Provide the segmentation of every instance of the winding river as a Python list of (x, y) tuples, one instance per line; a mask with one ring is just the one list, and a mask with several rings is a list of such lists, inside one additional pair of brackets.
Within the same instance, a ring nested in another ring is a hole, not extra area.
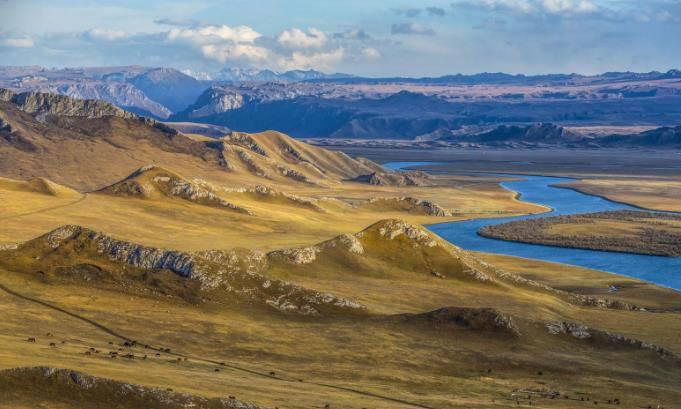
[[(541, 176), (507, 175), (522, 178), (522, 180), (501, 183), (502, 187), (519, 193), (522, 200), (543, 205), (552, 208), (551, 212), (535, 215), (499, 218), (479, 219), (430, 225), (426, 227), (457, 246), (469, 250), (543, 260), (579, 266), (629, 276), (681, 291), (681, 256), (676, 258), (556, 247), (512, 242), (482, 237), (476, 233), (483, 226), (499, 224), (514, 220), (561, 215), (616, 210), (640, 210), (630, 206), (610, 201), (606, 199), (581, 193), (573, 190), (553, 187), (551, 185), (573, 181), (573, 179)], [(415, 166), (422, 166), (434, 163), (420, 162), (395, 162), (382, 165), (394, 170)]]

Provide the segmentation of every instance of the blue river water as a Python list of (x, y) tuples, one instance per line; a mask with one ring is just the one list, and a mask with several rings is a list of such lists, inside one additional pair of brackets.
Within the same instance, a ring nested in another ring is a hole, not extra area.
[[(487, 238), (478, 235), (477, 231), (483, 226), (499, 224), (514, 220), (561, 215), (616, 210), (640, 210), (630, 206), (610, 201), (606, 199), (581, 193), (573, 190), (553, 187), (551, 185), (569, 182), (575, 179), (540, 176), (513, 175), (523, 180), (500, 183), (503, 187), (519, 193), (521, 200), (551, 207), (552, 211), (538, 215), (483, 219), (435, 224), (426, 227), (448, 241), (464, 249), (469, 250), (543, 260), (579, 266), (633, 277), (681, 291), (681, 257), (667, 257), (642, 255), (614, 252), (585, 250), (519, 243)], [(388, 168), (393, 169), (434, 164), (425, 162), (395, 162), (382, 165)]]

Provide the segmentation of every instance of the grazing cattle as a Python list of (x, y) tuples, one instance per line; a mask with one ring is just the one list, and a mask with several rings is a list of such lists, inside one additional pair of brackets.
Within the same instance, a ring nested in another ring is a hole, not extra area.
[(27, 342), (31, 343), (35, 343), (36, 342), (36, 338), (32, 337), (31, 337), (27, 339)]
[(269, 375), (273, 377), (277, 375), (276, 374), (274, 371), (270, 371), (272, 372), (269, 372)]
[(229, 396), (228, 398), (231, 400), (235, 400), (237, 398), (234, 396)]
[(56, 347), (56, 343), (52, 342), (48, 344), (50, 345), (48, 346), (52, 347)]
[(214, 371), (215, 372), (220, 372), (220, 369), (219, 368), (215, 368)]

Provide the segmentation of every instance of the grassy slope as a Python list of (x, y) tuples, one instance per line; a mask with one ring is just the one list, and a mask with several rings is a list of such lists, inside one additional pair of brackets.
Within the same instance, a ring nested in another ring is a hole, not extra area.
[[(245, 215), (165, 197), (149, 200), (122, 197), (93, 193), (73, 198), (54, 197), (38, 193), (4, 189), (0, 184), (0, 218), (3, 222), (3, 228), (0, 232), (0, 244), (26, 240), (65, 224), (78, 224), (109, 233), (116, 237), (154, 246), (187, 250), (239, 247), (269, 249), (313, 244), (343, 233), (353, 233), (380, 219), (396, 217), (419, 223), (433, 223), (448, 220), (494, 215), (500, 212), (516, 213), (543, 211), (541, 207), (513, 200), (511, 193), (489, 184), (461, 187), (456, 179), (445, 179), (441, 188), (418, 188), (372, 187), (354, 183), (340, 184), (333, 189), (316, 187), (277, 185), (278, 190), (314, 198), (330, 198), (339, 200), (320, 200), (319, 205), (327, 211), (321, 212), (288, 203), (265, 202), (251, 195), (218, 191), (219, 195), (228, 201), (253, 211), (255, 216)], [(348, 203), (359, 203), (376, 196), (395, 197), (406, 195), (433, 200), (445, 207), (459, 212), (452, 218), (444, 218), (414, 215), (402, 212), (384, 212), (354, 208)], [(470, 213), (475, 202), (479, 209)]]
[[(115, 338), (81, 321), (1, 292), (0, 301), (6, 314), (1, 327), (0, 367), (43, 365), (76, 368), (94, 375), (209, 396), (235, 395), (241, 399), (266, 405), (293, 408), (322, 407), (327, 401), (341, 407), (410, 407), (393, 402), (317, 385), (328, 384), (348, 387), (437, 407), (512, 407), (516, 403), (506, 400), (515, 388), (545, 387), (575, 396), (579, 391), (597, 400), (618, 397), (633, 407), (660, 402), (667, 405), (681, 398), (676, 389), (680, 369), (648, 352), (604, 346), (592, 347), (587, 343), (547, 335), (540, 322), (557, 319), (572, 320), (652, 341), (678, 352), (681, 348), (676, 335), (681, 328), (677, 313), (658, 314), (627, 312), (577, 307), (546, 293), (507, 285), (497, 286), (441, 279), (397, 267), (373, 276), (369, 272), (325, 264), (313, 275), (308, 269), (292, 269), (279, 273), (307, 286), (361, 299), (372, 311), (387, 313), (425, 311), (445, 305), (493, 307), (515, 315), (523, 336), (518, 339), (452, 328), (399, 324), (377, 319), (319, 319), (297, 318), (255, 309), (208, 304), (190, 305), (172, 299), (146, 298), (71, 284), (45, 284), (28, 276), (1, 271), (0, 283), (92, 319), (143, 343), (162, 346), (190, 356), (190, 360), (178, 363), (168, 354), (142, 361), (115, 360), (82, 354), (91, 346), (108, 353)], [(633, 288), (628, 292), (646, 306), (664, 299), (678, 306), (678, 296), (650, 285), (641, 292)], [(199, 358), (223, 361), (266, 375), (273, 370), (282, 380), (222, 367), (219, 373), (213, 372), (217, 366)], [(530, 268), (535, 277), (552, 283), (557, 278), (542, 273), (555, 270), (555, 266), (546, 264)], [(541, 400), (543, 407), (575, 408), (575, 402)], [(582, 279), (602, 280), (603, 273), (578, 271)], [(24, 341), (30, 336), (39, 338), (35, 345)], [(57, 348), (49, 348), (46, 343), (57, 341)], [(50, 339), (43, 335), (48, 331), (55, 335)], [(138, 347), (136, 354), (149, 353)], [(512, 267), (518, 264), (500, 260)]]

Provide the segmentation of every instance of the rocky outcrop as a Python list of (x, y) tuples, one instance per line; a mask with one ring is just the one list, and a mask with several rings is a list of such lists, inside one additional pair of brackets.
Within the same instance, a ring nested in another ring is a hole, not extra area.
[(116, 117), (137, 120), (170, 134), (177, 134), (176, 130), (152, 119), (140, 116), (124, 110), (107, 102), (101, 100), (89, 99), (79, 99), (57, 94), (34, 92), (27, 92), (16, 94), (8, 90), (4, 90), (2, 96), (2, 100), (12, 103), (18, 108), (23, 111), (36, 116), (37, 119), (42, 119), (49, 115), (65, 117), (77, 117), (91, 119), (107, 117)]
[[(314, 291), (282, 280), (270, 279), (265, 275), (269, 260), (263, 252), (242, 250), (185, 252), (161, 249), (119, 240), (80, 226), (67, 225), (21, 245), (11, 252), (16, 256), (22, 257), (28, 254), (39, 264), (46, 254), (59, 258), (60, 267), (55, 269), (53, 264), (33, 266), (44, 271), (58, 270), (69, 265), (83, 266), (83, 261), (95, 266), (98, 259), (105, 261), (104, 268), (109, 263), (132, 266), (149, 274), (162, 270), (167, 270), (198, 285), (203, 298), (220, 300), (223, 294), (229, 294), (243, 300), (272, 307), (278, 310), (306, 315), (315, 315), (342, 312), (362, 312), (366, 308), (359, 303), (327, 293)], [(117, 268), (120, 272), (125, 273), (125, 269)], [(121, 277), (125, 281), (132, 277)]]
[(283, 192), (278, 191), (270, 187), (258, 185), (255, 188), (247, 191), (262, 200), (278, 201), (287, 202), (291, 204), (311, 209), (317, 211), (322, 212), (326, 211), (321, 207), (320, 207), (317, 200), (303, 197)]
[(546, 324), (546, 328), (550, 335), (566, 335), (581, 340), (588, 340), (594, 342), (603, 343), (652, 351), (662, 357), (674, 360), (681, 363), (681, 357), (673, 352), (654, 344), (639, 340), (627, 337), (623, 335), (597, 329), (587, 327), (587, 326), (575, 323), (562, 321), (555, 321)]
[(277, 164), (276, 167), (279, 173), (284, 176), (299, 182), (312, 183), (305, 174), (298, 171), (287, 166), (281, 164)]
[(498, 279), (518, 285), (526, 286), (558, 295), (570, 302), (574, 304), (590, 307), (609, 309), (615, 309), (629, 311), (647, 311), (645, 308), (632, 304), (616, 300), (573, 293), (555, 288), (543, 283), (520, 276), (499, 268), (476, 258), (475, 263), (479, 265), (484, 270), (493, 275)]
[(427, 173), (420, 171), (400, 171), (398, 172), (376, 172), (366, 175), (362, 175), (352, 180), (354, 181), (379, 186), (431, 186), (432, 182), (429, 181), (430, 177)]
[(74, 404), (80, 407), (114, 407), (123, 409), (144, 408), (172, 409), (177, 408), (212, 409), (261, 409), (261, 406), (240, 401), (233, 397), (208, 398), (175, 392), (169, 389), (154, 388), (91, 376), (81, 372), (50, 367), (26, 367), (0, 370), (0, 394), (6, 397), (16, 396), (18, 391), (24, 391), (34, 398), (49, 400), (52, 404), (65, 403), (70, 407)]
[(249, 153), (243, 150), (239, 150), (237, 154), (241, 160), (246, 166), (248, 170), (256, 176), (265, 178), (269, 177), (269, 172), (259, 165), (258, 164)]
[[(434, 247), (438, 245), (438, 243), (430, 233), (419, 227), (410, 224), (398, 219), (391, 219), (380, 222), (375, 226), (378, 230), (379, 234), (383, 237), (389, 240), (393, 240), (398, 237), (403, 235), (412, 240), (415, 245), (422, 245), (428, 247)], [(359, 233), (362, 238), (363, 232)]]
[(251, 136), (247, 134), (239, 133), (233, 133), (224, 139), (225, 141), (235, 145), (244, 147), (260, 155), (264, 156), (268, 156), (267, 151)]
[(520, 335), (520, 331), (510, 316), (499, 312), (490, 308), (471, 308), (445, 307), (430, 312), (418, 314), (404, 314), (397, 317), (407, 322), (415, 322), (422, 323), (438, 327), (455, 326), (477, 331), (499, 332), (508, 334), (516, 337)]
[(360, 273), (359, 266), (374, 274), (377, 265), (387, 264), (398, 269), (407, 264), (411, 272), (442, 278), (456, 278), (491, 283), (491, 277), (476, 265), (468, 260), (469, 256), (456, 247), (438, 240), (436, 236), (419, 226), (415, 226), (398, 219), (388, 219), (376, 223), (355, 234), (345, 234), (313, 246), (275, 251), (268, 254), (271, 263), (281, 263), (291, 266), (313, 265), (317, 263), (336, 263), (343, 266), (338, 268), (348, 268), (348, 262), (356, 272)]
[(370, 199), (368, 203), (365, 207), (374, 208), (381, 210), (385, 210), (404, 211), (432, 216), (443, 217), (451, 217), (452, 213), (432, 201), (422, 200), (412, 197), (400, 197), (396, 198), (376, 198)]
[(179, 198), (199, 204), (227, 209), (245, 214), (253, 214), (249, 210), (229, 202), (221, 198), (212, 191), (208, 184), (202, 184), (191, 182), (165, 169), (150, 164), (141, 168), (122, 181), (100, 190), (101, 193), (123, 196), (150, 198), (159, 193), (166, 196)]
[(0, 131), (3, 132), (11, 133), (14, 132), (14, 128), (13, 127), (9, 122), (4, 119), (0, 117)]

